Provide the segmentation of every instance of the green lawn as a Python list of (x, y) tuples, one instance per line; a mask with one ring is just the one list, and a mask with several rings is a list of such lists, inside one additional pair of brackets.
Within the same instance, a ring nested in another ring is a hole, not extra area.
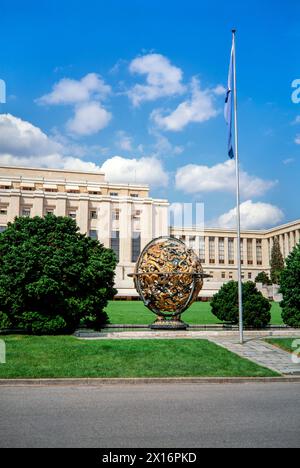
[(8, 336), (4, 337), (7, 347), (7, 364), (0, 365), (0, 378), (72, 378), (87, 377), (91, 378), (170, 377), (190, 377), (194, 376), (217, 377), (260, 377), (277, 376), (277, 374), (268, 369), (263, 368), (228, 351), (206, 340), (136, 340), (82, 341), (72, 337), (46, 337)]
[[(299, 350), (299, 357), (300, 355), (300, 337), (296, 339), (294, 338), (285, 338), (267, 339), (266, 341), (271, 344), (291, 353), (294, 353), (298, 348)], [(297, 348), (292, 346), (294, 342), (295, 344), (295, 340), (298, 340), (298, 343)]]
[[(148, 325), (154, 322), (155, 318), (154, 314), (149, 311), (143, 304), (142, 302), (128, 301), (111, 301), (106, 309), (109, 316), (111, 324), (143, 324)], [(211, 313), (211, 308), (210, 303), (198, 302), (193, 304), (191, 308), (183, 314), (183, 320), (187, 323), (192, 325), (195, 324), (205, 325), (222, 323)], [(272, 325), (279, 325), (283, 324), (281, 316), (281, 309), (279, 304), (273, 302), (272, 309)]]

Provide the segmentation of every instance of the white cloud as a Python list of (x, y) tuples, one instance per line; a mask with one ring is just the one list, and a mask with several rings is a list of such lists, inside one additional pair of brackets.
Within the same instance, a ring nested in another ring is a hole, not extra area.
[(295, 143), (298, 145), (300, 145), (300, 134), (298, 134), (295, 139)]
[(66, 149), (61, 143), (50, 138), (37, 127), (28, 122), (9, 114), (5, 115), (0, 115), (0, 164), (5, 165), (32, 167), (45, 167), (62, 169), (94, 171), (101, 170), (97, 165), (91, 162), (87, 162), (75, 157), (65, 154)]
[(75, 113), (74, 117), (67, 122), (67, 129), (70, 133), (81, 136), (86, 136), (94, 134), (105, 128), (109, 123), (112, 117), (112, 114), (102, 107), (101, 103), (95, 102), (89, 102), (76, 106)]
[(201, 123), (209, 120), (217, 116), (219, 112), (215, 107), (214, 98), (214, 91), (209, 89), (201, 90), (199, 79), (193, 78), (191, 86), (192, 92), (191, 98), (181, 103), (173, 112), (168, 115), (163, 115), (166, 113), (160, 109), (156, 109), (152, 114), (151, 117), (157, 126), (165, 130), (175, 132), (183, 130), (189, 123)]
[(117, 139), (116, 143), (117, 147), (124, 151), (130, 152), (133, 151), (133, 138), (123, 131), (118, 131), (116, 134)]
[(283, 159), (283, 164), (285, 165), (289, 165), (295, 162), (295, 159), (293, 158), (288, 158), (284, 160)]
[(120, 156), (116, 156), (106, 160), (101, 169), (106, 173), (106, 181), (114, 183), (131, 183), (148, 184), (154, 186), (162, 186), (164, 187), (168, 185), (168, 175), (162, 165), (161, 161), (154, 157), (143, 157), (140, 159), (128, 159)]
[(30, 123), (22, 120), (10, 114), (2, 114), (0, 117), (0, 150), (2, 154), (12, 154), (16, 156), (43, 156), (60, 150), (62, 145), (49, 139), (39, 128), (34, 126)]
[[(190, 194), (197, 193), (222, 192), (235, 192), (236, 183), (235, 180), (235, 162), (231, 160), (227, 161), (211, 167), (191, 164), (178, 169), (176, 175), (176, 188)], [(250, 175), (242, 169), (240, 173), (241, 193), (244, 198), (260, 196), (264, 194), (278, 182), (276, 181), (266, 180)]]
[[(284, 218), (284, 214), (281, 209), (276, 206), (266, 203), (260, 203), (262, 202), (254, 203), (251, 199), (241, 204), (240, 210), (241, 214), (241, 223), (242, 229), (261, 229), (271, 227), (282, 222)], [(228, 212), (220, 216), (215, 223), (216, 227), (229, 228), (236, 228), (236, 207)]]
[(218, 85), (212, 90), (215, 95), (220, 96), (224, 96), (224, 100), (225, 98), (227, 89), (226, 91), (226, 88), (222, 85)]
[(146, 75), (146, 84), (137, 84), (127, 93), (134, 106), (139, 106), (142, 102), (149, 101), (153, 101), (159, 98), (181, 94), (185, 92), (185, 87), (182, 83), (183, 73), (181, 69), (171, 64), (170, 60), (165, 56), (158, 54), (148, 54), (134, 59), (130, 64), (129, 69), (132, 74)]
[(97, 73), (89, 73), (80, 80), (77, 80), (65, 78), (61, 80), (53, 86), (52, 92), (43, 96), (36, 101), (40, 104), (54, 105), (63, 104), (76, 104), (89, 101), (91, 98), (96, 99), (105, 99), (111, 92), (111, 87), (105, 83), (103, 79)]

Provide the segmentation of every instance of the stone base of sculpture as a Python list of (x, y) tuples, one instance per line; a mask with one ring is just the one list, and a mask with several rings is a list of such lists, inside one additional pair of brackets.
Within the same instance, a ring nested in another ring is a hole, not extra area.
[(169, 331), (186, 331), (189, 327), (189, 325), (183, 322), (180, 318), (176, 319), (173, 318), (170, 320), (165, 319), (165, 317), (158, 317), (158, 318), (153, 324), (149, 326), (150, 329), (154, 331), (164, 331), (162, 330)]

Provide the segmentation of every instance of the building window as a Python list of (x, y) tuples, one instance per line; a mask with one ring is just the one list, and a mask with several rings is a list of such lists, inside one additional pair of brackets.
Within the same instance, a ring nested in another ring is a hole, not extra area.
[(141, 251), (141, 233), (139, 232), (133, 232), (132, 243), (132, 262), (135, 263), (136, 263), (140, 255)]
[(30, 217), (31, 211), (31, 209), (29, 208), (23, 208), (22, 211), (22, 217)]
[(0, 188), (0, 190), (10, 190), (11, 188), (11, 186), (1, 185)]
[(92, 210), (91, 212), (90, 210), (90, 219), (98, 219), (97, 211), (96, 210)]
[(75, 219), (76, 220), (77, 215), (76, 211), (69, 211), (68, 215), (71, 219)]
[(225, 239), (223, 238), (219, 238), (219, 264), (225, 264)]
[(89, 235), (90, 238), (94, 240), (98, 240), (98, 234), (97, 230), (90, 230)]
[(111, 243), (111, 249), (115, 252), (117, 259), (118, 263), (120, 260), (120, 232), (118, 231), (114, 231), (113, 230), (110, 245)]
[(248, 279), (251, 280), (252, 278), (252, 273), (248, 273)]
[(228, 260), (230, 265), (233, 265), (234, 263), (234, 238), (229, 238), (228, 241)]
[(229, 279), (232, 280), (233, 278), (233, 273), (231, 272), (229, 272)]
[(59, 191), (57, 189), (49, 188), (45, 188), (45, 192), (50, 193), (56, 193)]
[(130, 194), (130, 197), (133, 198), (139, 198), (139, 195), (137, 194)]
[(120, 219), (120, 210), (118, 209), (114, 209), (112, 212), (112, 217), (113, 221), (119, 221)]
[(256, 249), (257, 261), (257, 265), (262, 265), (262, 240), (260, 239), (258, 240), (256, 240)]
[(35, 188), (34, 187), (24, 186), (20, 188), (24, 191), (31, 191), (31, 192), (35, 190)]
[(111, 192), (110, 195), (112, 197), (118, 197), (119, 195), (119, 194), (115, 192)]
[(7, 209), (3, 208), (0, 208), (0, 215), (2, 216), (6, 216), (7, 214)]
[(216, 259), (215, 258), (215, 239), (214, 237), (210, 237), (209, 240), (209, 263), (211, 264), (215, 264)]
[(204, 237), (200, 237), (200, 250), (199, 248), (200, 259), (201, 263), (205, 263), (205, 239)]
[(253, 240), (251, 239), (247, 239), (247, 253), (248, 261), (248, 265), (253, 265)]
[(142, 213), (141, 210), (138, 210), (134, 211), (134, 212), (132, 216), (133, 219), (140, 219)]
[(226, 279), (226, 273), (224, 272), (222, 272), (222, 279)]

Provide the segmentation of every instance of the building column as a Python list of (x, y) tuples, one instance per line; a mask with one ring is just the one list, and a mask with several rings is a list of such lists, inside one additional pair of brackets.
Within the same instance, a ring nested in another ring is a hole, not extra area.
[(207, 266), (210, 265), (209, 258), (209, 237), (207, 236), (205, 236), (205, 263)]
[(31, 214), (33, 218), (34, 217), (36, 216), (43, 217), (44, 215), (44, 197), (42, 196), (40, 197), (34, 197), (33, 201), (32, 212)]
[(300, 241), (300, 231), (298, 228), (295, 233), (296, 246), (297, 245), (298, 245)]
[(252, 241), (253, 257), (253, 266), (257, 266), (257, 245), (256, 241), (258, 240), (254, 239)]
[(225, 265), (226, 267), (229, 266), (229, 244), (228, 237), (225, 237), (224, 242), (225, 258)]
[(12, 195), (10, 198), (10, 203), (8, 209), (8, 222), (13, 222), (15, 218), (20, 216), (20, 195)]
[(269, 246), (269, 242), (267, 239), (263, 239), (262, 242), (262, 260), (263, 266), (262, 264), (262, 269), (270, 269), (270, 265)]
[(89, 200), (87, 199), (81, 199), (79, 203), (79, 212), (78, 223), (80, 230), (81, 234), (89, 234)]
[(285, 253), (285, 257), (287, 258), (289, 256), (290, 252), (289, 237), (289, 233), (285, 233), (284, 236)]
[(247, 246), (247, 238), (244, 238), (243, 241), (243, 250), (244, 264), (244, 268), (247, 268), (248, 264)]
[(98, 216), (97, 228), (100, 242), (107, 248), (111, 248), (111, 243), (112, 221), (112, 203), (109, 201), (105, 202), (102, 202), (100, 206), (100, 210), (101, 214), (102, 215)]
[(127, 202), (123, 203), (120, 203), (120, 211), (121, 209), (120, 216), (120, 263), (132, 263), (132, 204)]
[(144, 204), (142, 209), (141, 222), (141, 249), (143, 250), (146, 245), (153, 239), (153, 205), (151, 204)]
[(219, 237), (215, 237), (215, 264), (218, 265), (219, 263)]
[(67, 216), (67, 198), (65, 197), (66, 198), (61, 198), (57, 199), (56, 210), (56, 216), (60, 216), (64, 217)]

